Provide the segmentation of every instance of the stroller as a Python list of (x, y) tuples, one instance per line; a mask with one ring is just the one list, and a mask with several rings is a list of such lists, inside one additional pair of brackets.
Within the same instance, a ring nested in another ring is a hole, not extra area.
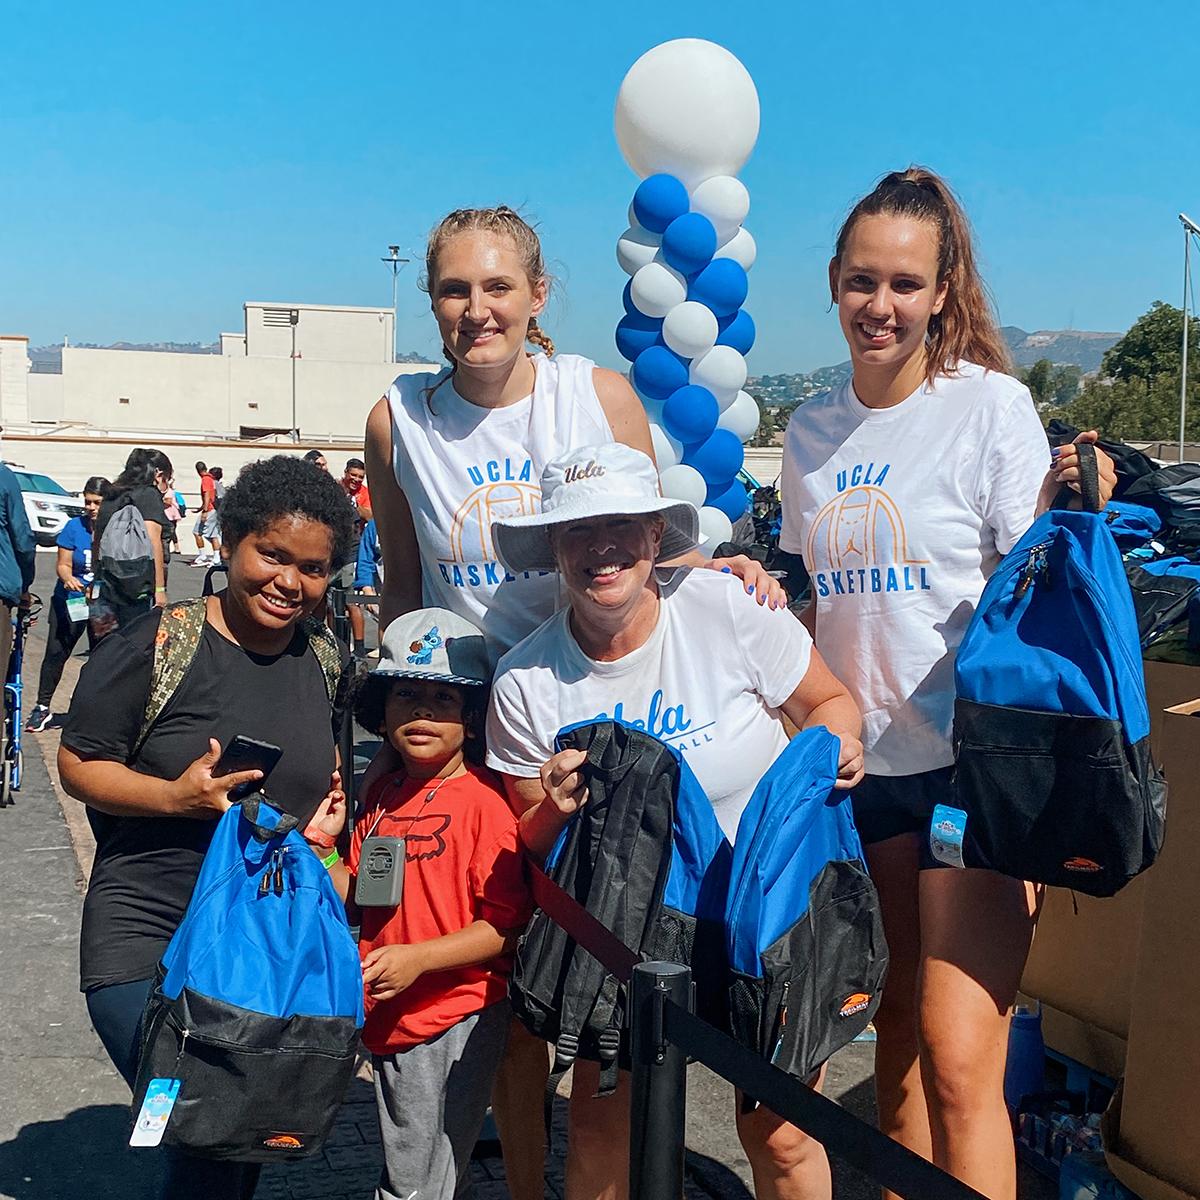
[(28, 631), (42, 610), (42, 601), (34, 595), (29, 609), (16, 608), (12, 609), (13, 631), (13, 642), (4, 689), (4, 717), (3, 730), (0, 734), (0, 808), (11, 805), (15, 802), (13, 793), (20, 789), (23, 765), (21, 742), (23, 727), (23, 687), (22, 674), (25, 643)]

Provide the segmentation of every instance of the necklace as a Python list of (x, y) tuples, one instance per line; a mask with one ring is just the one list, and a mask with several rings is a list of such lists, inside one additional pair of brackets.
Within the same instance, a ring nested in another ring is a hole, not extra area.
[[(431, 802), (442, 786), (455, 776), (446, 776), (438, 781), (436, 785), (427, 793), (417, 814), (406, 818), (396, 818), (400, 820), (407, 820), (410, 826), (419, 819), (427, 805)], [(365, 837), (371, 837), (379, 823), (388, 811), (381, 796), (379, 811)], [(399, 780), (392, 786), (397, 789), (403, 786), (405, 780)]]

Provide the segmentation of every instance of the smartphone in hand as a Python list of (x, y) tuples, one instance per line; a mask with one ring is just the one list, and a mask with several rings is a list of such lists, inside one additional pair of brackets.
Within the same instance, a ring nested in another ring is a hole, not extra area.
[(212, 772), (214, 777), (250, 770), (260, 770), (263, 778), (238, 785), (229, 792), (230, 800), (236, 802), (261, 789), (282, 755), (282, 751), (278, 746), (241, 735), (237, 735), (227, 745)]

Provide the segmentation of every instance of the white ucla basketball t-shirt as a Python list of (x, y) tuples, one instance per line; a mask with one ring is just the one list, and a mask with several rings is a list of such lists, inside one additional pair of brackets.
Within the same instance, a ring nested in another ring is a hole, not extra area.
[(955, 655), (989, 574), (1033, 522), (1039, 490), (1051, 461), (1047, 441), (1027, 388), (1009, 376), (963, 362), (958, 373), (921, 387), (897, 406), (874, 410), (860, 403), (850, 383), (795, 410), (786, 432), (781, 489), (783, 508), (780, 548), (803, 556), (816, 598), (816, 645), (831, 670), (847, 686), (863, 712), (866, 771), (874, 775), (910, 775), (951, 764)]
[(618, 719), (647, 731), (682, 753), (713, 805), (719, 824), (732, 842), (740, 816), (758, 781), (788, 742), (778, 709), (801, 682), (809, 666), (812, 642), (807, 631), (790, 611), (757, 605), (734, 576), (705, 569), (677, 568), (659, 571), (661, 601), (657, 623), (647, 643), (614, 662), (599, 662), (585, 655), (569, 629), (569, 610), (560, 611), (499, 661), (487, 726), (488, 765), (503, 773), (532, 779), (554, 752), (554, 739), (561, 728), (593, 719)]
[(399, 375), (388, 394), (393, 430), (393, 467), (412, 513), (421, 557), (423, 604), (452, 610), (475, 624), (486, 635), (493, 660), (539, 626), (557, 607), (558, 575), (551, 572), (527, 572), (514, 577), (496, 560), (490, 530), (494, 520), (541, 511), (541, 475), (546, 464), (575, 448), (611, 442), (614, 438), (593, 386), (594, 362), (579, 356), (533, 356), (536, 378), (532, 395), (504, 408), (484, 409), (465, 400), (455, 392), (449, 372)]

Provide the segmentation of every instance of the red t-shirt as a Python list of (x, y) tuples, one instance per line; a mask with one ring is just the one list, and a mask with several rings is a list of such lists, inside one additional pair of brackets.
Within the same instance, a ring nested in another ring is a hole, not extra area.
[(212, 511), (215, 494), (215, 483), (211, 474), (206, 472), (200, 476), (201, 499), (201, 512)]
[[(351, 875), (356, 875), (362, 843), (373, 825), (375, 835), (406, 837), (406, 858), (401, 905), (397, 908), (362, 908), (360, 954), (364, 957), (379, 946), (422, 942), (452, 933), (482, 918), (503, 931), (521, 928), (531, 916), (532, 900), (518, 840), (517, 819), (506, 801), (499, 778), (486, 768), (468, 765), (467, 774), (444, 782), (410, 780), (400, 772), (384, 778), (369, 793), (353, 833), (347, 863)], [(484, 963), (422, 975), (413, 985), (389, 1001), (376, 1002), (367, 991), (364, 1042), (373, 1053), (390, 1054), (427, 1041), (469, 1015), (505, 997), (512, 956), (502, 956)]]

